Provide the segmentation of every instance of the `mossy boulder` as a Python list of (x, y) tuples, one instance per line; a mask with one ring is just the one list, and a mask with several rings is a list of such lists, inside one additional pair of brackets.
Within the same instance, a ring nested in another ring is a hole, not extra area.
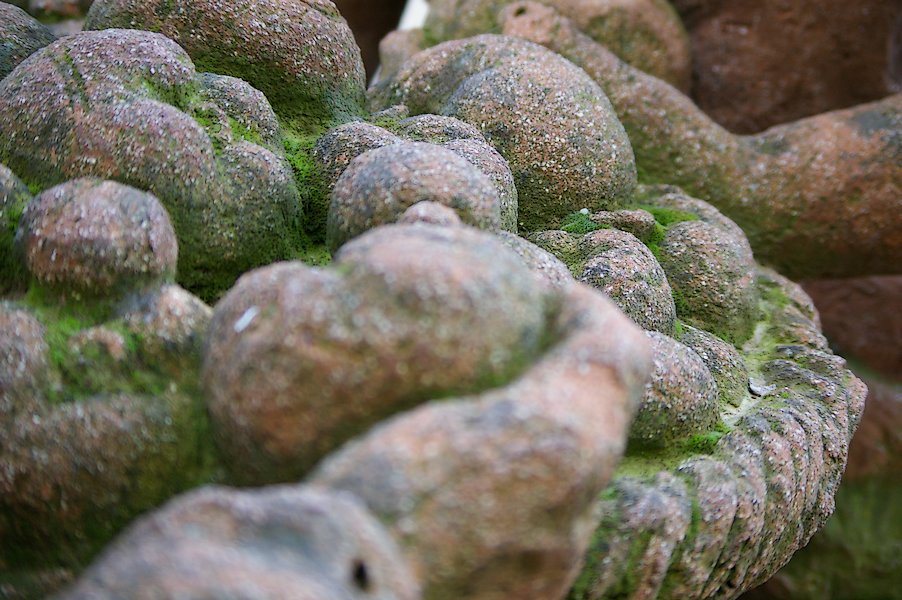
[(213, 478), (216, 467), (199, 389), (200, 343), (212, 311), (197, 298), (166, 280), (173, 274), (177, 253), (174, 234), (162, 205), (151, 195), (117, 183), (83, 179), (58, 186), (38, 196), (29, 206), (18, 227), (32, 284), (26, 295), (0, 303), (0, 420), (0, 462), (0, 532), (5, 542), (0, 549), (3, 583), (36, 595), (43, 585), (59, 585), (52, 573), (78, 571), (120, 529), (139, 513), (154, 507), (176, 493)]
[(76, 34), (58, 41), (36, 53), (0, 83), (0, 157), (27, 185), (39, 189), (86, 175), (115, 180), (155, 194), (167, 209), (181, 246), (178, 282), (205, 298), (215, 298), (245, 270), (292, 255), (299, 245), (300, 209), (292, 173), (274, 133), (275, 118), (264, 97), (240, 79), (198, 74), (186, 53), (173, 42), (158, 34), (131, 30), (108, 30)]
[(325, 0), (175, 0), (161, 4), (156, 0), (95, 0), (88, 15), (85, 29), (131, 28), (159, 32), (181, 45), (200, 70), (239, 77), (264, 93), (285, 125), (296, 132), (315, 132), (362, 114), (365, 79), (363, 63), (351, 30), (332, 2)]
[(637, 181), (631, 146), (605, 95), (577, 67), (537, 45), (506, 36), (484, 35), (445, 43), (415, 55), (391, 80), (380, 81), (371, 91), (372, 106), (382, 108), (402, 102), (414, 115), (425, 113), (452, 116), (474, 125), (508, 162), (519, 194), (519, 227), (527, 231), (546, 229), (566, 214), (585, 207), (596, 210), (627, 204)]

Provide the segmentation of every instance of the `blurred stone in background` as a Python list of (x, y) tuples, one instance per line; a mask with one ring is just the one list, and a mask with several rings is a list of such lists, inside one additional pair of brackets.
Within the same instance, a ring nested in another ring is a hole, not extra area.
[(902, 3), (897, 0), (871, 0), (855, 2), (839, 0), (673, 0), (691, 37), (694, 99), (707, 114), (735, 133), (754, 133), (775, 125), (804, 117), (875, 100), (899, 90), (902, 85), (902, 39)]

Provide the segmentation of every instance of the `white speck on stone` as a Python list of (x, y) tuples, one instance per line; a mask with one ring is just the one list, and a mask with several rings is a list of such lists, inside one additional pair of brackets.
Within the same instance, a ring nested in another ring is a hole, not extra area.
[(589, 213), (590, 212), (588, 208), (584, 208), (580, 209), (579, 213), (584, 215), (588, 215)]
[(233, 328), (236, 333), (240, 333), (247, 328), (259, 313), (259, 310), (255, 305), (245, 311), (239, 319), (234, 324)]

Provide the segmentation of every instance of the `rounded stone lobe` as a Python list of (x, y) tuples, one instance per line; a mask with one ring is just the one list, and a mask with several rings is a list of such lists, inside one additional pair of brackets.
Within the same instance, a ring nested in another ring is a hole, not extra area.
[(629, 436), (630, 444), (639, 447), (661, 448), (692, 435), (710, 431), (720, 419), (717, 401), (718, 388), (715, 381), (702, 359), (693, 351), (670, 337), (656, 332), (645, 332), (652, 344), (654, 365), (654, 372), (646, 388), (637, 414), (631, 427)]
[(402, 144), (394, 144), (366, 152), (354, 159), (338, 179), (333, 190), (327, 226), (327, 242), (333, 251), (349, 240), (376, 226), (396, 221), (410, 206), (422, 201), (436, 202), (454, 209), (465, 223), (485, 229), (497, 229), (500, 224), (501, 200), (493, 182), (469, 161), (452, 151), (433, 144), (411, 142)]
[(85, 178), (71, 181), (47, 190), (36, 197), (23, 213), (17, 238), (22, 247), (28, 270), (41, 285), (64, 290), (71, 288), (97, 296), (113, 292), (142, 288), (174, 277), (178, 253), (178, 243), (167, 212), (153, 195), (114, 182)]

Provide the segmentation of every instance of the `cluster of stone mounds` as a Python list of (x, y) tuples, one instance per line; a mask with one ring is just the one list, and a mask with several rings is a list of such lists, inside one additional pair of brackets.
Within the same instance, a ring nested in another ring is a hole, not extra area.
[[(590, 598), (623, 596), (732, 597), (781, 567), (827, 518), (863, 400), (863, 388), (825, 344), (813, 307), (797, 286), (756, 264), (744, 232), (712, 206), (667, 186), (638, 187), (633, 151), (612, 103), (587, 73), (539, 44), (487, 34), (423, 51), (371, 89), (370, 122), (366, 122), (360, 61), (346, 27), (326, 0), (209, 3), (102, 0), (92, 6), (87, 31), (52, 43), (22, 61), (0, 84), (0, 160), (13, 169), (0, 170), (0, 266), (4, 268), (0, 376), (2, 485), (0, 585), (7, 594), (35, 595), (73, 577), (127, 522), (178, 492), (202, 483), (300, 484), (242, 492), (213, 487), (179, 498), (129, 527), (66, 594), (70, 597), (117, 597), (139, 587), (161, 594), (331, 598)], [(336, 250), (328, 268), (275, 260), (301, 255), (312, 233)], [(213, 312), (174, 279), (204, 298), (221, 298)], [(124, 24), (164, 33), (114, 29)]]

